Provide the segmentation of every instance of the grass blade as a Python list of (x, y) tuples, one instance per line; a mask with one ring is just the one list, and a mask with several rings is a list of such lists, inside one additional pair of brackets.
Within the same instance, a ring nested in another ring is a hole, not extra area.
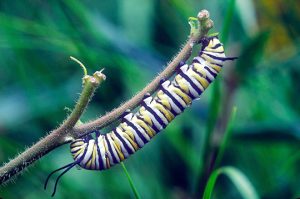
[[(206, 133), (205, 150), (208, 148), (211, 137), (216, 124), (220, 109), (221, 103), (221, 83), (220, 78), (216, 79), (212, 85), (212, 98), (210, 104), (210, 113), (208, 117), (207, 124)], [(227, 10), (223, 27), (222, 26), (221, 36), (221, 40), (225, 46), (228, 39), (228, 37), (230, 26), (232, 19), (234, 11), (235, 4), (235, 0), (230, 0)], [(207, 152), (203, 153), (206, 154)]]
[[(203, 183), (205, 183), (209, 175), (210, 174), (205, 174), (206, 169), (210, 168), (210, 165), (205, 165), (205, 162), (210, 163), (211, 142), (215, 127), (218, 120), (219, 114), (221, 109), (221, 105), (222, 93), (221, 94), (222, 80), (220, 76), (214, 81), (215, 82), (211, 85), (212, 89), (212, 96), (209, 105), (209, 113), (207, 119), (205, 135), (203, 158), (201, 159), (203, 160), (201, 166), (199, 170), (198, 185), (195, 186), (205, 187)], [(228, 36), (232, 19), (234, 13), (235, 1), (237, 0), (229, 0), (223, 27), (222, 28), (220, 41), (225, 45), (228, 39)], [(203, 189), (199, 191), (201, 192)]]
[(224, 22), (224, 24), (222, 28), (221, 34), (221, 38), (220, 38), (224, 45), (225, 46), (228, 40), (228, 38), (230, 27), (232, 20), (234, 12), (235, 4), (236, 0), (229, 0), (229, 1)]
[[(213, 85), (212, 86), (212, 97), (209, 106), (210, 113), (209, 113), (206, 125), (206, 137), (204, 150), (207, 150), (208, 150), (210, 142), (212, 134), (214, 130), (217, 119), (219, 114), (220, 108), (221, 91), (220, 90), (221, 84), (220, 79), (216, 79)], [(209, 151), (207, 151), (203, 154), (207, 155), (207, 152)]]
[(228, 166), (229, 167), (223, 167), (214, 171), (210, 177), (207, 184), (203, 195), (203, 199), (210, 199), (212, 195), (216, 182), (219, 176), (222, 174), (226, 175), (231, 181), (235, 186), (244, 199), (258, 199), (259, 197), (255, 189), (249, 180), (241, 171), (236, 168)]
[(204, 192), (203, 197), (203, 199), (210, 199), (212, 195), (214, 187), (216, 183), (217, 179), (220, 174), (220, 171), (219, 170), (215, 170), (210, 176), (208, 181), (207, 182)]
[(218, 152), (214, 166), (214, 168), (217, 168), (219, 166), (224, 154), (225, 149), (227, 145), (229, 137), (231, 136), (232, 132), (233, 125), (235, 120), (236, 116), (237, 107), (234, 106), (232, 110), (230, 118), (227, 124), (227, 125), (222, 142), (220, 146), (219, 152)]
[(130, 176), (130, 175), (127, 170), (123, 162), (121, 162), (122, 167), (130, 184), (130, 186), (132, 190), (134, 193), (136, 199), (140, 199), (141, 198), (135, 186), (131, 177)]
[(259, 197), (255, 189), (247, 177), (239, 170), (233, 167), (226, 167), (222, 169), (221, 168), (222, 173), (226, 175), (227, 175), (243, 197), (243, 198), (248, 199), (258, 199)]

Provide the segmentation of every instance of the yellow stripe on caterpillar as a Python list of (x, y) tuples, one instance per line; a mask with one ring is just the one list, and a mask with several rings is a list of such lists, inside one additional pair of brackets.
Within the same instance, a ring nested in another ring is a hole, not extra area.
[(119, 142), (116, 138), (115, 134), (113, 133), (111, 136), (111, 137), (113, 141), (113, 145), (114, 145), (119, 157), (121, 161), (125, 159), (124, 156), (124, 155), (121, 151), (121, 146)]
[(144, 121), (145, 119), (145, 121), (148, 125), (153, 126), (153, 123), (149, 115), (145, 113), (148, 113), (144, 107), (141, 107), (139, 111), (140, 115), (143, 119)]
[(132, 145), (136, 152), (139, 148), (136, 142), (124, 131), (123, 135), (127, 140), (128, 141), (129, 141), (131, 145)]
[(91, 164), (92, 160), (89, 160), (87, 164), (86, 162), (86, 166), (85, 164), (86, 168), (90, 169), (91, 168)]
[(208, 87), (209, 83), (206, 79), (202, 77), (198, 74), (195, 72), (191, 70), (188, 72), (190, 76), (194, 78), (201, 84), (204, 89), (206, 89)]
[(187, 84), (186, 84), (184, 79), (179, 75), (178, 74), (175, 78), (177, 82), (179, 87), (186, 93), (189, 93), (189, 88)]
[(201, 57), (203, 57), (207, 62), (214, 63), (216, 62), (214, 59), (204, 54), (202, 54)]
[(211, 48), (207, 48), (205, 51), (209, 52), (220, 53), (224, 52), (224, 50), (223, 46), (219, 46), (219, 47), (215, 49)]
[(162, 112), (164, 116), (165, 116), (168, 121), (169, 122), (170, 122), (174, 119), (174, 115), (168, 110), (160, 104), (157, 103), (153, 106), (156, 108), (161, 112)]
[[(107, 155), (105, 155), (106, 164), (107, 168), (110, 168), (110, 163), (109, 159)], [(105, 149), (105, 153), (107, 153), (108, 149), (107, 143), (106, 143), (104, 139), (103, 140), (103, 144)]]
[(157, 96), (161, 103), (169, 110), (171, 110), (171, 105), (166, 95), (160, 90), (159, 92), (158, 90)]
[(135, 122), (146, 131), (146, 132), (151, 138), (155, 135), (155, 131), (151, 128), (142, 120), (135, 118), (137, 119), (133, 121)]
[(206, 70), (205, 70), (203, 65), (198, 63), (194, 63), (193, 66), (196, 71), (201, 74), (203, 75), (201, 76), (205, 78), (206, 76), (206, 72), (207, 74)]
[(71, 148), (79, 146), (81, 146), (85, 143), (81, 140), (79, 141), (77, 141), (71, 144)]
[(192, 100), (188, 95), (183, 92), (178, 88), (174, 87), (176, 86), (170, 85), (169, 88), (170, 89), (175, 93), (181, 97), (184, 101), (186, 104), (190, 104)]
[(77, 158), (80, 154), (84, 152), (85, 147), (83, 147), (73, 155), (73, 158)]
[(131, 130), (127, 125), (126, 123), (121, 123), (120, 125), (122, 132), (123, 130), (125, 134), (126, 133), (129, 137), (130, 135), (131, 140), (132, 139), (136, 138), (134, 136), (134, 134)]
[(220, 72), (222, 68), (220, 66), (207, 62), (206, 63), (207, 65), (215, 70), (219, 73)]

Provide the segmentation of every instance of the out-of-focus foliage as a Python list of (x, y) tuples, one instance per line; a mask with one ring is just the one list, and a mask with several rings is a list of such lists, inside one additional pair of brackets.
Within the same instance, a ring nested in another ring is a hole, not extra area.
[(216, 170), (211, 174), (206, 186), (205, 191), (203, 195), (203, 199), (208, 199), (212, 198), (213, 189), (219, 176), (222, 174), (226, 175), (229, 178), (239, 191), (243, 198), (248, 199), (257, 199), (259, 198), (255, 190), (245, 175), (237, 169), (229, 166), (230, 167), (223, 167)]
[[(188, 36), (189, 28), (187, 21), (189, 16), (195, 16), (200, 9), (209, 9), (216, 28), (211, 32), (221, 32), (229, 1), (181, 0), (152, 1), (148, 0), (78, 1), (70, 0), (48, 1), (35, 0), (29, 1), (15, 1), (1, 0), (0, 5), (0, 162), (2, 164), (38, 140), (60, 124), (67, 114), (65, 107), (72, 108), (81, 88), (82, 71), (79, 66), (68, 59), (71, 54), (84, 62), (90, 73), (105, 66), (106, 81), (96, 94), (82, 120), (88, 121), (116, 107), (146, 85), (176, 53)], [(222, 123), (226, 123), (233, 105), (237, 106), (238, 112), (220, 166), (233, 166), (248, 178), (260, 198), (300, 198), (300, 128), (299, 124), (300, 112), (300, 52), (300, 2), (292, 0), (260, 1), (246, 0), (236, 0), (233, 17), (229, 26), (228, 38), (225, 48), (228, 56), (239, 56), (238, 61), (227, 63), (219, 78), (222, 94), (220, 99), (221, 107), (210, 148), (216, 149), (222, 142)], [(195, 102), (165, 130), (139, 152), (124, 162), (134, 184), (142, 198), (202, 198), (205, 183), (199, 182), (209, 163), (208, 154), (212, 150), (204, 150), (208, 115), (212, 98), (213, 90), (211, 86), (200, 100)], [(55, 198), (133, 198), (134, 196), (122, 167), (118, 165), (104, 172), (90, 171), (73, 169), (61, 179)], [(43, 184), (48, 173), (72, 161), (68, 146), (63, 146), (44, 157), (14, 182), (0, 188), (0, 198), (50, 198), (51, 190), (43, 191)], [(214, 189), (213, 198), (241, 198), (238, 185), (221, 176)]]

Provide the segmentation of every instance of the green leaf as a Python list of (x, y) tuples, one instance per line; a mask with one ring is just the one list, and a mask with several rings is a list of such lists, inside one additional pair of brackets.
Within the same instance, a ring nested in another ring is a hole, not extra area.
[(205, 188), (204, 194), (203, 195), (203, 199), (210, 199), (212, 195), (216, 182), (219, 176), (222, 174), (226, 175), (231, 181), (235, 186), (244, 199), (258, 199), (259, 197), (255, 189), (249, 180), (241, 171), (236, 168), (228, 166), (229, 167), (223, 167), (214, 171), (211, 175)]
[(225, 46), (226, 44), (228, 39), (228, 35), (229, 33), (230, 27), (232, 20), (234, 12), (235, 4), (235, 0), (230, 0), (228, 4), (227, 11), (226, 9), (226, 14), (223, 27), (222, 26), (221, 37), (221, 41), (222, 41)]
[[(218, 118), (221, 107), (221, 98), (222, 100), (221, 91), (222, 84), (221, 80), (222, 80), (219, 76), (214, 82), (212, 85), (212, 96), (209, 107), (210, 106), (209, 110), (210, 110), (207, 121), (206, 128), (206, 134), (204, 150), (205, 150), (204, 155), (204, 161), (208, 161), (207, 160), (209, 156), (210, 147), (209, 147), (212, 135)], [(230, 1), (227, 8), (224, 25), (223, 25), (221, 33), (221, 41), (225, 44), (228, 39), (228, 35), (233, 15), (235, 3), (235, 0), (230, 0)]]
[(219, 166), (224, 154), (225, 150), (226, 147), (229, 139), (232, 133), (232, 130), (233, 126), (236, 116), (237, 107), (234, 106), (232, 110), (230, 118), (227, 124), (227, 125), (222, 142), (218, 153), (216, 159), (214, 166), (214, 168), (217, 168)]
[(238, 59), (235, 69), (237, 72), (240, 80), (243, 81), (247, 80), (247, 77), (251, 76), (250, 74), (254, 72), (254, 66), (256, 66), (258, 62), (262, 59), (264, 50), (264, 46), (265, 46), (270, 35), (268, 31), (263, 31), (265, 32), (261, 32), (254, 37), (250, 39), (249, 40), (244, 46)]
[(130, 175), (127, 170), (123, 162), (121, 162), (122, 167), (130, 184), (130, 186), (132, 190), (134, 193), (136, 199), (140, 199), (141, 198), (135, 186), (131, 177), (130, 176)]

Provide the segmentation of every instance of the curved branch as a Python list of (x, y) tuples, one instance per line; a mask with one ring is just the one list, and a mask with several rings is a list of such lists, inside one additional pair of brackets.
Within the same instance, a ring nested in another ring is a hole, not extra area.
[[(127, 110), (136, 108), (144, 98), (145, 94), (149, 93), (151, 94), (156, 91), (162, 79), (168, 79), (176, 72), (175, 68), (176, 69), (181, 61), (186, 61), (190, 56), (193, 46), (199, 42), (203, 37), (207, 35), (208, 31), (213, 27), (213, 21), (209, 17), (209, 13), (207, 10), (203, 10), (198, 13), (198, 19), (190, 17), (191, 32), (190, 37), (186, 43), (177, 55), (160, 74), (141, 91), (125, 103), (103, 116), (93, 121), (86, 123), (74, 128), (72, 132), (69, 132), (76, 138), (81, 137), (95, 129), (100, 129), (110, 124), (116, 120), (119, 119), (122, 114)], [(197, 20), (198, 24), (194, 24), (191, 20)]]
[(53, 131), (45, 137), (16, 157), (0, 168), (0, 184), (4, 183), (20, 172), (25, 168), (49, 152), (61, 145), (71, 140), (73, 138), (68, 137), (68, 133), (76, 124), (82, 114), (86, 108), (92, 96), (96, 89), (105, 79), (105, 75), (100, 72), (97, 72), (92, 76), (85, 75), (83, 79), (83, 88), (80, 97), (75, 106), (72, 112), (59, 128)]
[[(97, 87), (105, 80), (105, 76), (99, 71), (95, 72), (93, 76), (85, 75), (83, 79), (83, 89), (80, 97), (74, 109), (70, 115), (58, 129), (54, 130), (48, 135), (0, 168), (0, 184), (4, 183), (21, 172), (25, 168), (46, 154), (59, 146), (84, 135), (94, 129), (98, 129), (106, 126), (116, 120), (128, 109), (132, 109), (138, 106), (146, 93), (153, 93), (159, 85), (162, 79), (167, 79), (173, 75), (178, 64), (182, 61), (186, 61), (190, 56), (193, 46), (199, 42), (201, 38), (207, 35), (208, 31), (212, 28), (213, 24), (212, 20), (209, 17), (209, 11), (203, 10), (198, 13), (198, 18), (191, 18), (189, 22), (191, 26), (191, 33), (189, 39), (178, 54), (158, 76), (141, 91), (130, 100), (111, 112), (100, 118), (88, 123), (79, 126), (75, 126), (78, 122), (81, 116), (88, 104)], [(83, 69), (86, 68), (79, 62)]]

